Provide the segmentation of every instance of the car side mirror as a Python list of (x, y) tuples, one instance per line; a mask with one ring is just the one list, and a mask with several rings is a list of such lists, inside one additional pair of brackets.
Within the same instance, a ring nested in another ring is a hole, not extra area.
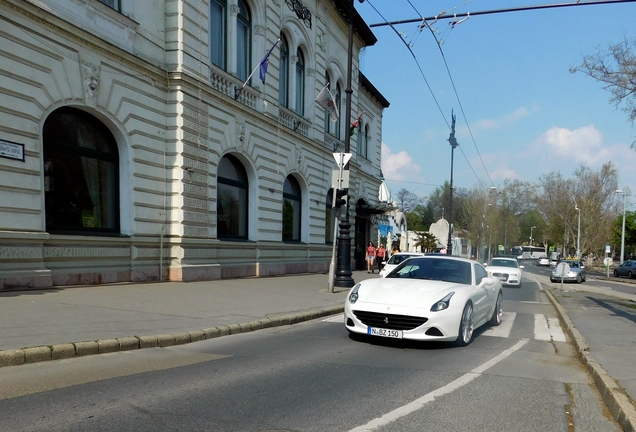
[(495, 280), (494, 278), (490, 276), (485, 276), (487, 277), (483, 277), (480, 283), (481, 284), (482, 284), (485, 286), (491, 286), (495, 284)]
[(524, 269), (526, 267), (522, 265), (519, 266), (520, 269)]

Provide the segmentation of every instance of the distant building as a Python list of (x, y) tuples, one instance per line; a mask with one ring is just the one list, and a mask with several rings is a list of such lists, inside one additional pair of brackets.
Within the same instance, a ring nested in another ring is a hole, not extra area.
[[(352, 118), (345, 118), (348, 24), (348, 0), (265, 1), (247, 0), (170, 0), (147, 2), (135, 0), (1, 0), (0, 7), (4, 37), (0, 39), (3, 102), (0, 119), (0, 288), (165, 280), (184, 281), (328, 271), (332, 247), (334, 214), (331, 209), (331, 178), (335, 165), (333, 153), (344, 151), (344, 138), (354, 120), (364, 111), (351, 142), (349, 205), (353, 254), (368, 241), (379, 203), (382, 116), (389, 103), (359, 70), (360, 49), (374, 45), (377, 39), (356, 11), (352, 17), (356, 29), (353, 44)], [(327, 84), (340, 114), (335, 122), (313, 100)], [(269, 66), (261, 81), (260, 67), (249, 77), (270, 49)]]

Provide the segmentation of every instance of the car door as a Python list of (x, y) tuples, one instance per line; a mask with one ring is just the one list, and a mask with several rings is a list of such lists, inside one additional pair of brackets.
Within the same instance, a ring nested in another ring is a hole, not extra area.
[(475, 280), (474, 282), (476, 287), (475, 294), (475, 322), (480, 322), (491, 314), (496, 300), (495, 283), (489, 286), (485, 284), (484, 280), (488, 275), (484, 267), (478, 264), (473, 264)]

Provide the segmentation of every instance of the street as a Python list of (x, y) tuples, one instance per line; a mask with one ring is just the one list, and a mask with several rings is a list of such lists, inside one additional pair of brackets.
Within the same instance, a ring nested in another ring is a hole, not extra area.
[(481, 328), (470, 346), (461, 349), (449, 344), (424, 344), (380, 339), (350, 338), (342, 324), (342, 315), (284, 327), (268, 329), (175, 347), (124, 352), (12, 367), (0, 368), (0, 429), (25, 431), (136, 430), (279, 431), (419, 431), (426, 430), (573, 431), (611, 431), (620, 430), (606, 415), (589, 377), (560, 328), (553, 308), (529, 274), (521, 288), (505, 288), (504, 321), (498, 328)]

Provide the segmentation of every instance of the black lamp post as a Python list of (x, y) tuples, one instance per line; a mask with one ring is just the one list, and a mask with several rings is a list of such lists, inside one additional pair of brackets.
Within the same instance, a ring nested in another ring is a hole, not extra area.
[[(343, 287), (352, 287), (355, 283), (352, 277), (351, 266), (351, 244), (349, 216), (349, 200), (347, 196), (347, 202), (344, 215), (339, 225), (340, 230), (338, 240), (337, 264), (334, 281), (334, 286)], [(351, 97), (353, 92), (351, 87), (352, 75), (353, 37), (354, 28), (353, 24), (354, 0), (349, 0), (348, 14), (349, 23), (347, 76), (346, 91), (346, 104), (345, 117), (347, 126), (351, 118)], [(350, 134), (347, 127), (345, 129), (345, 138), (344, 153), (350, 153)], [(345, 170), (349, 170), (349, 162), (344, 167)]]
[(453, 214), (452, 210), (453, 196), (453, 172), (454, 150), (458, 145), (458, 143), (455, 137), (455, 125), (456, 117), (452, 111), (452, 116), (451, 131), (450, 136), (448, 140), (451, 146), (451, 161), (450, 184), (450, 191), (449, 195), (450, 199), (449, 206), (449, 214), (448, 219), (449, 225), (449, 229), (447, 245), (447, 254), (452, 256), (452, 220)]

